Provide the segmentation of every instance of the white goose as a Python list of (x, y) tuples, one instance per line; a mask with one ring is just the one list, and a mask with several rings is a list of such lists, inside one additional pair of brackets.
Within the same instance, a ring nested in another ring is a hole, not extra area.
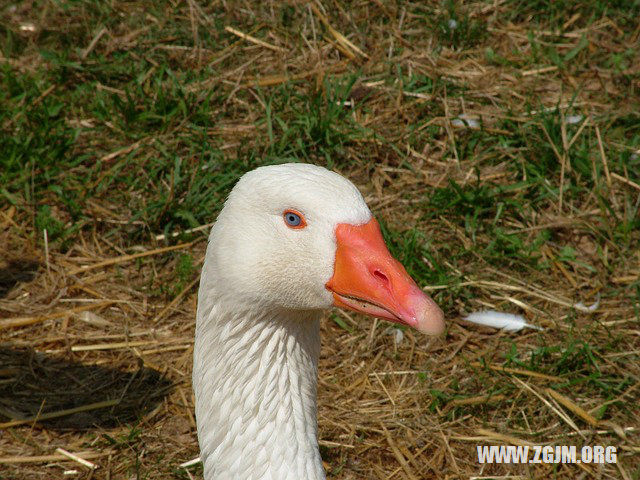
[(285, 164), (259, 168), (244, 175), (234, 187), (210, 234), (199, 290), (193, 376), (199, 442), (206, 480), (285, 479), (308, 480), (325, 478), (317, 441), (316, 392), (318, 359), (320, 347), (319, 323), (323, 310), (335, 305), (410, 326), (428, 334), (439, 334), (444, 330), (443, 312), (413, 281), (402, 266), (387, 250), (377, 224), (358, 189), (346, 178), (320, 167), (306, 164)]

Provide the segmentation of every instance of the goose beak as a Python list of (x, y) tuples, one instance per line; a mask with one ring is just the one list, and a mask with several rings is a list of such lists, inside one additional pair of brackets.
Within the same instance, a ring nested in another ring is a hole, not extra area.
[(390, 321), (410, 326), (425, 334), (437, 335), (442, 333), (445, 327), (443, 312), (432, 299), (421, 290), (405, 270), (401, 263), (391, 256), (385, 244), (377, 221), (373, 218), (367, 224), (359, 225), (339, 224), (335, 231), (337, 246), (335, 258), (334, 272), (326, 287), (333, 294), (335, 306), (386, 319)]

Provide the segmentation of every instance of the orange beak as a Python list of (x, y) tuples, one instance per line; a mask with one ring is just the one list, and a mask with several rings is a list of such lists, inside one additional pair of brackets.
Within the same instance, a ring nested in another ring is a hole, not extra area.
[(377, 221), (373, 219), (366, 224), (355, 226), (347, 224), (339, 224), (335, 230), (337, 246), (333, 276), (325, 286), (333, 293), (334, 305), (385, 319), (412, 327), (423, 333), (437, 335), (444, 331), (444, 316), (442, 311), (432, 299), (422, 291), (408, 274), (400, 262), (392, 257), (385, 244)]

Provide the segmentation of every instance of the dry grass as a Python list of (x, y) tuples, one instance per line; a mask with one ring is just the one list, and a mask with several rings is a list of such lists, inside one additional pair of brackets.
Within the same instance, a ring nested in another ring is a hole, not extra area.
[[(0, 17), (16, 46), (1, 55), (2, 75), (38, 85), (33, 97), (4, 96), (0, 135), (14, 138), (20, 155), (7, 159), (0, 207), (0, 469), (2, 479), (62, 478), (65, 471), (78, 470), (67, 478), (197, 478), (202, 470), (178, 466), (198, 455), (190, 380), (198, 272), (203, 259), (208, 228), (193, 228), (212, 221), (234, 179), (245, 170), (282, 158), (326, 164), (353, 179), (384, 226), (393, 250), (442, 305), (450, 322), (446, 337), (434, 340), (404, 330), (402, 342), (388, 324), (333, 311), (324, 322), (319, 384), (320, 442), (328, 476), (335, 479), (510, 478), (639, 478), (640, 293), (639, 176), (640, 25), (621, 10), (557, 5), (556, 15), (505, 0), (462, 5), (432, 2), (214, 2), (209, 6), (190, 0), (156, 5), (114, 1), (109, 8), (85, 3), (21, 2), (0, 11)], [(618, 464), (479, 465), (475, 445), (612, 445), (618, 448)], [(465, 312), (486, 308), (519, 312), (546, 331), (505, 334), (461, 322)], [(75, 133), (52, 138), (37, 151), (36, 109), (60, 105), (64, 108), (48, 116)], [(95, 470), (67, 458), (57, 447), (75, 453), (99, 466)], [(598, 301), (594, 312), (574, 307)]]

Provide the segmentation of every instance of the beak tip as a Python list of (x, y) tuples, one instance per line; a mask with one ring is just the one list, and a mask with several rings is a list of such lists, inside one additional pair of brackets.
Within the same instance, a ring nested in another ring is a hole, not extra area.
[(442, 334), (445, 329), (444, 313), (440, 308), (430, 297), (426, 296), (423, 306), (420, 310), (417, 317), (417, 323), (415, 328), (419, 331), (424, 334), (437, 336)]

